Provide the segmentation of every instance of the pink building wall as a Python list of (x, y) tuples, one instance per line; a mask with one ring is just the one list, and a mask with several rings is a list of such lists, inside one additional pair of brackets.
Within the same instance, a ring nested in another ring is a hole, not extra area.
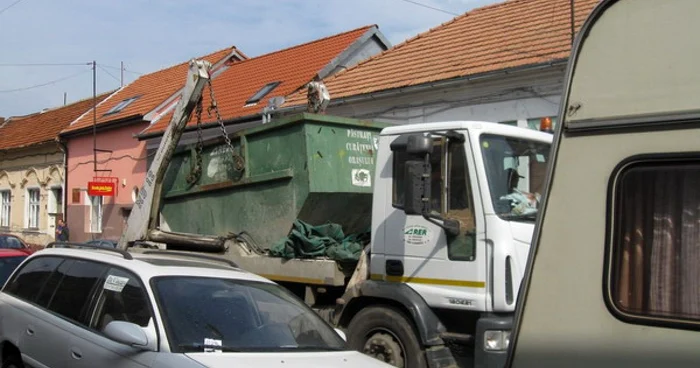
[[(111, 172), (94, 172), (93, 157), (93, 135), (89, 134), (69, 138), (67, 145), (68, 149), (66, 198), (67, 210), (67, 224), (70, 230), (70, 241), (80, 242), (92, 239), (118, 239), (122, 232), (133, 202), (134, 189), (142, 185), (147, 169), (147, 155), (145, 142), (140, 142), (133, 136), (147, 127), (147, 123), (141, 122), (126, 126), (97, 132), (96, 147), (102, 150), (111, 150), (112, 152), (97, 152), (97, 170), (111, 170)], [(117, 178), (117, 192), (115, 197), (103, 196), (101, 231), (95, 232), (99, 227), (91, 229), (91, 220), (95, 213), (87, 195), (87, 184), (97, 176), (103, 177), (108, 176)]]

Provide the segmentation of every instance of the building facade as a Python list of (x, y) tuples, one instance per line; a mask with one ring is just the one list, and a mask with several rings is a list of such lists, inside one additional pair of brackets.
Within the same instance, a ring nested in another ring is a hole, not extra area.
[(14, 150), (0, 154), (0, 232), (9, 233), (19, 236), (29, 243), (43, 246), (54, 239), (56, 221), (63, 217), (64, 210), (63, 201), (63, 179), (65, 174), (63, 164), (64, 155), (57, 143), (51, 143), (33, 147)]
[(44, 246), (55, 239), (56, 222), (65, 216), (66, 144), (58, 139), (59, 132), (80, 116), (107, 97), (111, 92), (99, 96), (26, 116), (9, 118), (0, 125), (0, 233), (8, 233), (18, 236), (28, 243), (39, 246)]
[[(69, 228), (71, 229), (71, 240), (82, 241), (97, 239), (119, 239), (141, 184), (147, 171), (145, 145), (133, 139), (133, 135), (144, 128), (147, 123), (137, 122), (110, 129), (102, 128), (93, 142), (93, 136), (89, 134), (71, 137), (67, 141), (68, 152), (67, 165), (68, 175), (66, 197), (66, 208)], [(91, 193), (91, 186), (106, 184), (113, 190), (101, 193)], [(95, 147), (101, 151), (94, 152)]]

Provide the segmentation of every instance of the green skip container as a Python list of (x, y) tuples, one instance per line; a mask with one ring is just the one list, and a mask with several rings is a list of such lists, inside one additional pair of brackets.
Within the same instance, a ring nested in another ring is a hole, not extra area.
[(219, 236), (247, 232), (261, 248), (266, 249), (288, 235), (296, 219), (312, 225), (321, 225), (329, 222), (341, 225), (344, 233), (349, 234), (369, 230), (370, 224), (375, 162), (379, 131), (390, 124), (324, 115), (303, 113), (230, 134), (232, 150), (223, 138), (207, 142), (203, 145), (201, 157), (201, 173), (197, 181), (187, 182), (197, 163), (197, 144), (182, 148), (175, 153), (167, 170), (162, 193), (161, 228), (167, 231)]

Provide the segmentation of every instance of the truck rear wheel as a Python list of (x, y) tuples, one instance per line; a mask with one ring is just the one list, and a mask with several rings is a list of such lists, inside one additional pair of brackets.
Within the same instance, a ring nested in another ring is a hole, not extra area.
[(400, 311), (395, 308), (387, 306), (373, 306), (362, 310), (354, 316), (348, 326), (348, 343), (351, 348), (399, 368), (426, 368), (424, 351), (411, 321)]

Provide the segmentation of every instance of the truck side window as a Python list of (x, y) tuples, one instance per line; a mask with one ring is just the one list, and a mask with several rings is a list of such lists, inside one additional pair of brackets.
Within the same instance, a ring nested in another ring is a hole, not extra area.
[(450, 260), (465, 261), (473, 261), (475, 252), (475, 219), (473, 203), (469, 181), (465, 149), (464, 144), (460, 143), (448, 142), (448, 153), (447, 157), (448, 175), (448, 185), (446, 189), (448, 201), (448, 208), (446, 217), (458, 220), (460, 224), (461, 231), (459, 235), (448, 240), (448, 257)]
[(677, 324), (689, 321), (700, 321), (700, 267), (700, 193), (700, 162), (658, 162), (640, 162), (627, 165), (611, 179), (615, 184), (612, 201), (613, 234), (609, 246), (610, 255), (608, 267), (606, 299), (610, 308), (618, 317), (638, 323), (653, 318), (656, 322)]

